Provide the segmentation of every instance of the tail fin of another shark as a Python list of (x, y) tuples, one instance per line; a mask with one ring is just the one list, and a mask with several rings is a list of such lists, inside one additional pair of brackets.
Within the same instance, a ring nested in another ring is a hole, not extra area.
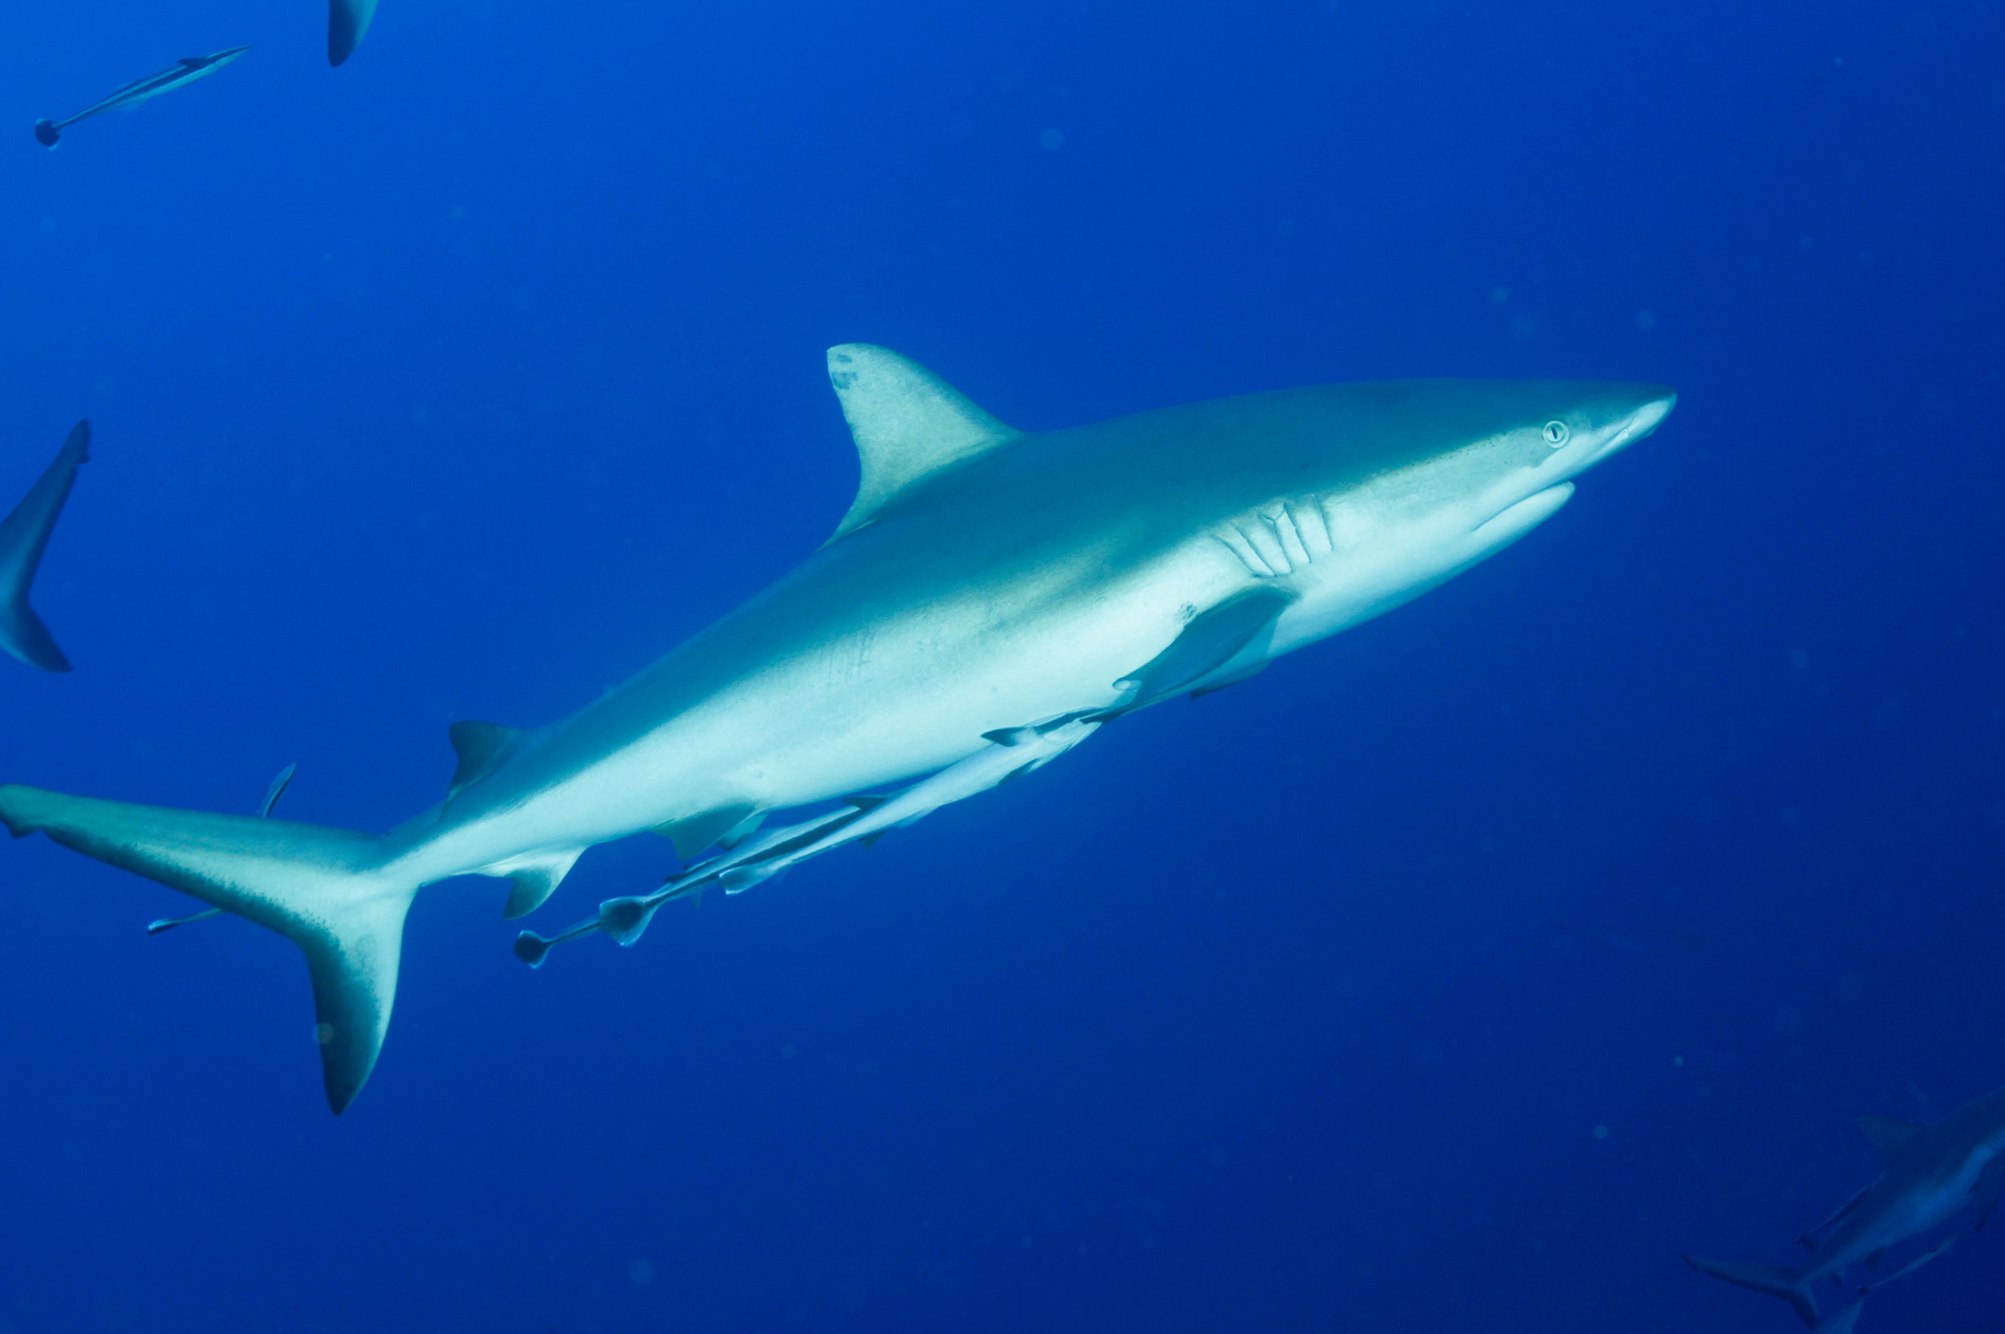
[(1820, 1321), (1814, 1293), (1799, 1273), (1779, 1267), (1735, 1264), (1712, 1261), (1688, 1254), (1681, 1257), (1692, 1267), (1702, 1273), (1745, 1288), (1781, 1298), (1791, 1305), (1806, 1326), (1815, 1329)]
[(79, 421), (33, 488), (0, 522), (0, 648), (32, 665), (53, 672), (67, 672), (71, 667), (48, 630), (29, 604), (29, 592), (56, 522), (71, 491), (78, 467), (89, 459), (90, 428), (87, 421)]
[(419, 886), (384, 872), (380, 840), (345, 830), (253, 817), (196, 812), (75, 797), (12, 785), (0, 787), (0, 821), (17, 837), (40, 831), (66, 847), (146, 877), (279, 932), (299, 946), (307, 958), (316, 1004), (315, 1038), (320, 1048), (327, 1099), (337, 1115), (348, 1106), (371, 1074), (390, 1018), (398, 973), (404, 918)]

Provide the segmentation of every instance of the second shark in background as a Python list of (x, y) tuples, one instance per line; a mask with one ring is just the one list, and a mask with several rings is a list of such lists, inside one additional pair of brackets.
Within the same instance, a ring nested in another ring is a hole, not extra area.
[(68, 672), (71, 666), (29, 603), (29, 592), (54, 527), (73, 486), (78, 467), (89, 458), (90, 427), (88, 421), (79, 421), (35, 485), (0, 523), (0, 649), (25, 662), (51, 672)]
[[(1794, 1268), (1724, 1263), (1686, 1255), (1687, 1262), (1704, 1274), (1788, 1301), (1807, 1326), (1826, 1331), (1857, 1316), (1845, 1310), (1821, 1326), (1815, 1292), (1820, 1283), (1843, 1283), (1845, 1269), (1860, 1263), (1876, 1264), (1888, 1249), (1917, 1238), (1950, 1221), (1972, 1203), (1976, 1206), (1975, 1228), (1982, 1228), (1997, 1205), (2005, 1170), (2005, 1088), (1963, 1106), (1932, 1126), (1881, 1117), (1863, 1117), (1858, 1124), (1882, 1153), (1881, 1171), (1864, 1189), (1799, 1239), (1810, 1253), (1804, 1265)], [(1880, 1285), (1908, 1274), (1942, 1254), (1956, 1238), (1954, 1233), (1914, 1256), (1879, 1280)]]

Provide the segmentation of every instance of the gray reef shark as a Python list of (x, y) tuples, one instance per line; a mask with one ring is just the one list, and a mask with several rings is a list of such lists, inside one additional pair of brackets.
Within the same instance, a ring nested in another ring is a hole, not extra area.
[(331, 66), (340, 66), (351, 56), (365, 35), (377, 9), (377, 0), (330, 0), (328, 31), (328, 61)]
[(204, 56), (183, 58), (167, 69), (125, 85), (80, 112), (58, 121), (44, 119), (35, 123), (34, 132), (37, 141), (48, 148), (56, 148), (62, 132), (76, 123), (112, 110), (132, 108), (161, 95), (205, 78), (238, 59), (249, 50), (249, 46), (239, 46)]
[(0, 648), (26, 663), (53, 672), (68, 672), (71, 666), (29, 603), (30, 590), (56, 522), (72, 490), (78, 468), (89, 459), (90, 425), (80, 420), (72, 429), (62, 447), (29, 492), (0, 523)]
[(650, 829), (670, 836), (683, 858), (748, 829), (762, 812), (814, 805), (946, 770), (999, 743), (989, 738), (1048, 720), (1124, 710), (1245, 679), (1274, 659), (1395, 607), (1515, 542), (1561, 509), (1579, 474), (1656, 429), (1676, 400), (1661, 386), (1596, 382), (1401, 381), (1328, 386), (1209, 401), (1072, 429), (1028, 433), (1006, 425), (918, 365), (881, 348), (847, 344), (828, 353), (829, 373), (861, 458), (859, 492), (832, 537), (792, 572), (646, 669), (565, 719), (531, 731), (467, 722), (449, 729), (460, 760), (443, 803), (383, 836), (250, 816), (202, 813), (0, 786), (0, 820), (17, 836), (37, 833), (285, 934), (304, 950), (312, 979), (326, 1095), (339, 1113), (371, 1074), (392, 1010), (405, 916), (420, 887), (469, 873), (510, 879), (507, 914), (518, 917), (542, 905), (587, 847)]
[[(1881, 1171), (1871, 1182), (1825, 1220), (1799, 1239), (1809, 1252), (1806, 1262), (1795, 1268), (1723, 1263), (1688, 1255), (1683, 1258), (1699, 1272), (1788, 1301), (1807, 1326), (1818, 1327), (1817, 1286), (1827, 1282), (1843, 1285), (1845, 1269), (1860, 1263), (1876, 1265), (1886, 1250), (1938, 1228), (1974, 1203), (1977, 1228), (1982, 1229), (1996, 1206), (2005, 1174), (2005, 1088), (1963, 1106), (1930, 1127), (1884, 1117), (1861, 1117), (1860, 1127), (1881, 1151)], [(1879, 1280), (1878, 1286), (1907, 1275), (1943, 1253), (1955, 1239), (1954, 1233)]]

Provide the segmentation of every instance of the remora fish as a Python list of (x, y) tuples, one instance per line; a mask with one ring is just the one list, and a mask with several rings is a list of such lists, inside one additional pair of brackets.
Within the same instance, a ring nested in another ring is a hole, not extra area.
[(53, 672), (68, 672), (71, 666), (29, 603), (29, 593), (55, 524), (72, 489), (78, 467), (89, 459), (90, 426), (87, 420), (76, 423), (60, 450), (30, 491), (0, 523), (0, 647), (25, 663)]
[(210, 55), (184, 58), (165, 70), (125, 85), (103, 99), (79, 112), (60, 121), (39, 120), (34, 127), (35, 139), (46, 147), (55, 148), (62, 132), (76, 123), (111, 110), (134, 107), (153, 98), (204, 78), (236, 60), (249, 50), (248, 45), (227, 49)]
[(761, 812), (820, 803), (946, 768), (988, 746), (983, 734), (1035, 719), (1120, 709), (1176, 689), (1205, 690), (1251, 675), (1268, 661), (1391, 609), (1518, 540), (1564, 505), (1577, 475), (1657, 428), (1675, 401), (1663, 387), (1593, 382), (1406, 381), (1331, 386), (1211, 401), (1074, 429), (1026, 433), (1005, 425), (922, 368), (882, 348), (851, 344), (831, 350), (828, 370), (861, 455), (860, 491), (832, 538), (791, 573), (618, 688), (561, 721), (533, 731), (462, 722), (449, 731), (460, 758), (444, 804), (382, 837), (304, 824), (122, 803), (0, 786), (0, 821), (149, 877), (287, 935), (304, 950), (312, 977), (326, 1094), (338, 1113), (371, 1073), (391, 1014), (405, 914), (420, 887), (466, 873), (510, 878), (509, 916), (539, 907), (587, 847), (649, 829), (670, 835), (686, 857)]
[(611, 899), (602, 903), (598, 914), (550, 938), (526, 930), (519, 935), (515, 953), (532, 967), (540, 966), (553, 945), (600, 930), (624, 947), (636, 943), (660, 906), (720, 884), (731, 895), (773, 878), (804, 861), (853, 842), (870, 843), (890, 829), (907, 826), (942, 807), (989, 790), (1010, 779), (1032, 772), (1076, 747), (1102, 725), (1108, 715), (1069, 716), (1034, 726), (989, 733), (991, 745), (889, 797), (851, 797), (846, 807), (744, 841), (674, 877), (652, 894)]
[[(1925, 1126), (1883, 1117), (1863, 1117), (1858, 1124), (1882, 1153), (1881, 1171), (1863, 1190), (1800, 1239), (1809, 1250), (1809, 1259), (1799, 1268), (1731, 1264), (1685, 1255), (1686, 1261), (1702, 1273), (1788, 1301), (1806, 1325), (1817, 1327), (1816, 1287), (1827, 1280), (1843, 1281), (1845, 1269), (1861, 1262), (1875, 1263), (1885, 1250), (1939, 1227), (1974, 1202), (1977, 1209), (1976, 1228), (1982, 1228), (1996, 1205), (2005, 1172), (2005, 1089), (2000, 1089), (1953, 1112), (1935, 1125)], [(1880, 1282), (1904, 1276), (1947, 1250), (1952, 1237), (1925, 1251)]]
[(341, 66), (360, 44), (374, 16), (378, 0), (330, 0), (328, 31), (328, 61), (331, 66)]

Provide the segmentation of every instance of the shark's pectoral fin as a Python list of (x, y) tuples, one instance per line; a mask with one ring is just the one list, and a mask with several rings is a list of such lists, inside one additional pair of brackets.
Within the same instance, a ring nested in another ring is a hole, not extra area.
[[(1280, 616), (1294, 600), (1293, 595), (1270, 585), (1257, 585), (1193, 617), (1170, 645), (1145, 665), (1114, 683), (1115, 688), (1132, 692), (1132, 702), (1124, 708), (1139, 708), (1169, 696), (1207, 684), (1207, 679), (1250, 649), (1261, 647), (1270, 640)], [(1229, 679), (1238, 679), (1254, 670), (1249, 667), (1236, 670)]]
[(449, 739), (458, 757), (458, 763), (449, 785), (448, 800), (467, 787), (478, 782), (498, 769), (520, 745), (527, 734), (525, 730), (485, 722), (461, 721), (449, 726)]
[(25, 497), (0, 521), (0, 648), (33, 666), (52, 672), (68, 672), (71, 667), (47, 628), (29, 605), (29, 592), (55, 524), (72, 489), (78, 467), (89, 459), (90, 426), (87, 420), (76, 423), (60, 450)]
[(754, 804), (746, 803), (716, 808), (657, 827), (655, 831), (671, 840), (680, 859), (687, 863), (697, 854), (737, 832), (760, 815), (760, 808)]
[(1859, 1203), (1866, 1193), (1866, 1188), (1862, 1188), (1823, 1220), (1800, 1235), (1798, 1239), (1800, 1244), (1808, 1248), (1814, 1249), (1818, 1243), (1818, 1238), (1850, 1213)]
[(1002, 423), (925, 368), (887, 349), (864, 344), (834, 346), (827, 354), (829, 376), (858, 449), (861, 476), (856, 498), (830, 541), (835, 541), (874, 519), (881, 508), (906, 487), (953, 464), (1018, 437), (1022, 433)]
[(1890, 1283), (1911, 1274), (1940, 1256), (1952, 1246), (1958, 1238), (1956, 1234), (1952, 1234), (1933, 1246), (1922, 1252), (1870, 1285), (1861, 1286), (1858, 1291), (1862, 1297)]
[(1778, 1297), (1788, 1302), (1806, 1326), (1816, 1329), (1819, 1315), (1815, 1295), (1801, 1274), (1775, 1267), (1726, 1263), (1686, 1254), (1682, 1258), (1697, 1271), (1735, 1285)]
[(1857, 1126), (1881, 1152), (1883, 1157), (1898, 1149), (1924, 1128), (1918, 1124), (1896, 1118), (1872, 1115), (1857, 1118)]

